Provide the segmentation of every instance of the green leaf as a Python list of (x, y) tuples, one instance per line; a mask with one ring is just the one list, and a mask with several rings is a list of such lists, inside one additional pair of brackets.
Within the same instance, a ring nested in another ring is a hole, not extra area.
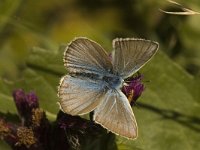
[(152, 82), (145, 82), (146, 88), (141, 98), (137, 101), (139, 101), (137, 106), (133, 108), (138, 124), (139, 134), (138, 138), (134, 141), (125, 139), (117, 136), (117, 141), (118, 149), (123, 150), (136, 149), (161, 150), (185, 150), (200, 149), (199, 141), (200, 137), (200, 119), (199, 115), (200, 111), (200, 106), (197, 89), (195, 89), (200, 82), (198, 81), (192, 76), (187, 73), (181, 68), (175, 64), (167, 57), (163, 53), (159, 52), (153, 59), (153, 60), (146, 65), (142, 71), (146, 79)]
[(9, 112), (11, 113), (15, 113), (17, 112), (12, 96), (12, 91), (10, 91), (10, 89), (8, 85), (8, 83), (5, 83), (7, 82), (1, 79), (0, 80), (0, 113), (5, 113)]
[(27, 60), (27, 66), (32, 69), (39, 75), (43, 76), (56, 91), (59, 84), (59, 81), (62, 75), (63, 76), (67, 72), (63, 64), (63, 58), (64, 46), (61, 46), (59, 50), (54, 50), (56, 51), (50, 50), (52, 51), (39, 48), (36, 47), (32, 49), (31, 53)]
[(49, 114), (50, 119), (55, 119), (57, 113), (59, 109), (58, 105), (56, 104), (58, 100), (57, 93), (53, 87), (41, 76), (37, 74), (34, 70), (30, 69), (26, 69), (23, 74), (24, 74), (23, 79), (15, 83), (15, 88), (21, 88), (28, 92), (33, 91), (34, 91), (39, 98), (39, 103), (41, 108), (42, 108), (47, 112), (45, 113)]
[(10, 146), (6, 143), (5, 142), (0, 140), (0, 149), (3, 150), (12, 150)]
[(1, 6), (0, 4), (0, 31), (1, 33), (3, 29), (10, 20), (10, 18), (15, 12), (18, 8), (21, 3), (21, 0), (14, 0), (16, 1), (10, 0), (5, 0), (2, 2), (0, 2)]

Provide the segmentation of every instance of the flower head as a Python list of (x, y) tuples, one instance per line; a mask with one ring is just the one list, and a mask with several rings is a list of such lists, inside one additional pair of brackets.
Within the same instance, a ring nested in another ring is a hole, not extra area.
[[(80, 149), (80, 145), (81, 145), (87, 140), (101, 137), (103, 134), (107, 134), (107, 131), (100, 126), (100, 125), (95, 123), (92, 121), (82, 118), (79, 116), (74, 116), (67, 114), (66, 114), (61, 111), (58, 112), (56, 123), (57, 128), (56, 131), (56, 137), (60, 137), (59, 142), (61, 142), (61, 140), (60, 139), (66, 139), (64, 138), (68, 139), (66, 140), (62, 143), (56, 146), (59, 147), (63, 144), (69, 144), (72, 149)], [(87, 139), (84, 138), (87, 137)], [(63, 134), (64, 133), (66, 134)]]
[(31, 92), (26, 95), (26, 100), (28, 104), (29, 108), (33, 109), (34, 108), (38, 108), (39, 107), (38, 98), (34, 92)]
[(132, 106), (133, 106), (135, 102), (141, 95), (144, 90), (144, 87), (145, 89), (143, 82), (142, 84), (142, 80), (143, 76), (140, 74), (137, 75), (137, 76), (129, 78), (125, 81), (126, 83), (127, 84), (123, 86), (122, 91), (127, 97), (131, 105)]
[(22, 115), (27, 112), (24, 111), (26, 110), (28, 106), (27, 105), (26, 99), (26, 95), (24, 91), (21, 89), (19, 89), (13, 92), (13, 96), (17, 109), (20, 116), (24, 116)]
[(4, 120), (0, 118), (0, 139), (2, 139), (10, 133), (10, 130), (8, 126)]
[(60, 127), (61, 128), (66, 130), (67, 129), (74, 129), (78, 131), (80, 131), (86, 129), (88, 126), (89, 121), (78, 116), (72, 116), (68, 114), (64, 114), (64, 113), (60, 111), (58, 115), (58, 119), (57, 117), (58, 123)]
[(38, 100), (37, 96), (32, 92), (31, 92), (27, 94), (25, 94), (25, 93), (22, 89), (18, 89), (13, 92), (13, 97), (19, 114), (22, 120), (22, 121), (26, 121), (30, 120), (32, 114), (32, 110), (39, 107)]
[(0, 140), (4, 140), (5, 141), (12, 147), (16, 144), (17, 140), (16, 133), (18, 126), (12, 123), (8, 122), (5, 120), (1, 118), (0, 119)]
[(34, 135), (34, 133), (32, 129), (25, 127), (19, 127), (17, 130), (18, 143), (17, 141), (16, 146), (24, 145), (24, 146), (28, 148), (34, 144), (36, 144), (36, 140), (37, 140)]

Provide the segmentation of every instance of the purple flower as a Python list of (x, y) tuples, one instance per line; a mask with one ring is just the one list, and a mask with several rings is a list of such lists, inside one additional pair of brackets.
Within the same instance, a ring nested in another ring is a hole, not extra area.
[(50, 144), (49, 138), (51, 134), (51, 126), (47, 118), (46, 117), (45, 112), (41, 109), (39, 107), (38, 99), (35, 93), (31, 92), (26, 94), (25, 93), (22, 89), (18, 89), (13, 92), (13, 96), (21, 121), (21, 125), (18, 124), (20, 123), (14, 123), (5, 121), (5, 120), (0, 118), (0, 139), (2, 139), (8, 143), (13, 149), (28, 149), (32, 150), (39, 149), (50, 149), (49, 142)]
[(27, 112), (24, 112), (24, 109), (25, 107), (27, 110), (26, 106), (27, 108), (26, 97), (25, 92), (21, 89), (19, 89), (13, 92), (13, 96), (17, 109), (20, 116), (24, 116), (22, 115)]
[(85, 130), (85, 129), (89, 127), (90, 121), (82, 118), (78, 116), (72, 116), (68, 114), (66, 114), (60, 111), (58, 115), (57, 121), (60, 127), (61, 128), (65, 130), (70, 129), (76, 129), (74, 130), (79, 131), (81, 132)]
[[(100, 126), (100, 125), (95, 123), (92, 121), (82, 118), (79, 116), (74, 116), (67, 114), (66, 114), (61, 111), (60, 110), (57, 116), (56, 125), (57, 126), (56, 131), (54, 135), (57, 137), (61, 137), (55, 142), (60, 144), (56, 146), (58, 148), (63, 147), (67, 147), (63, 145), (65, 144), (66, 146), (67, 144), (73, 149), (80, 149), (80, 145), (81, 145), (87, 141), (87, 140), (101, 137), (102, 135), (106, 133), (107, 135), (107, 131)], [(63, 139), (66, 140), (62, 142)], [(87, 139), (85, 138), (86, 136), (87, 138)]]
[(16, 135), (17, 129), (19, 126), (13, 123), (11, 123), (6, 121), (2, 118), (0, 118), (0, 140), (4, 140), (5, 141), (12, 147), (14, 147), (18, 140), (17, 141), (17, 137)]
[(26, 123), (25, 121), (29, 122), (30, 119), (32, 114), (32, 110), (39, 107), (38, 100), (37, 96), (32, 92), (31, 92), (27, 94), (25, 94), (25, 93), (22, 89), (18, 89), (13, 92), (13, 97), (19, 114), (22, 120), (22, 124)]
[(39, 107), (38, 98), (34, 92), (31, 92), (26, 95), (26, 100), (28, 104), (29, 108), (33, 109), (34, 108), (38, 108)]
[(127, 79), (125, 82), (126, 82), (126, 85), (123, 86), (122, 91), (127, 97), (131, 105), (132, 107), (136, 101), (141, 95), (144, 90), (144, 87), (145, 89), (143, 82), (142, 84), (142, 80), (143, 76), (140, 74), (138, 74), (138, 75)]
[(40, 108), (39, 107), (38, 99), (36, 95), (32, 92), (26, 94), (22, 89), (19, 89), (13, 92), (14, 99), (21, 121), (22, 122), (11, 122), (14, 120), (4, 120), (4, 118), (0, 118), (0, 140), (4, 140), (6, 142), (10, 145), (12, 149), (17, 150), (33, 150), (37, 149), (41, 150), (46, 149), (57, 149), (61, 150), (70, 149), (81, 149), (81, 147), (84, 143), (88, 143), (88, 141), (94, 141), (94, 139), (103, 139), (105, 134), (107, 136), (107, 131), (98, 124), (97, 124), (92, 121), (82, 118), (78, 116), (72, 116), (64, 113), (60, 111), (57, 116), (57, 119), (53, 122), (49, 122), (46, 116), (45, 111)]
[(37, 144), (37, 139), (34, 134), (33, 130), (30, 126), (30, 128), (22, 126), (19, 126), (13, 123), (7, 122), (3, 119), (0, 118), (0, 139), (1, 139), (7, 142), (12, 148), (13, 149), (17, 150), (20, 149), (21, 150), (26, 149), (31, 149), (29, 150), (36, 149), (32, 146), (39, 147), (35, 144)]

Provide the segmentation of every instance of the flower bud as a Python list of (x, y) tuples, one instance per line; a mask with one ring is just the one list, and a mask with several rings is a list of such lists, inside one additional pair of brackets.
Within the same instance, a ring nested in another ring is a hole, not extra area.
[(141, 95), (144, 90), (144, 84), (142, 82), (142, 75), (138, 74), (137, 76), (129, 78), (125, 81), (126, 83), (127, 84), (123, 86), (122, 91), (127, 97), (132, 107), (136, 101)]

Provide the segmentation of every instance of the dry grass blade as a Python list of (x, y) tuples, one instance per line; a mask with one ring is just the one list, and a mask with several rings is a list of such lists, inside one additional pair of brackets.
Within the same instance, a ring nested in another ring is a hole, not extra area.
[(160, 9), (159, 8), (160, 11), (166, 13), (166, 14), (179, 15), (200, 15), (200, 12), (194, 11), (192, 9), (186, 8), (180, 4), (174, 1), (170, 0), (167, 1), (172, 4), (177, 6), (178, 7), (183, 11), (181, 12), (182, 11), (178, 12), (167, 11)]

